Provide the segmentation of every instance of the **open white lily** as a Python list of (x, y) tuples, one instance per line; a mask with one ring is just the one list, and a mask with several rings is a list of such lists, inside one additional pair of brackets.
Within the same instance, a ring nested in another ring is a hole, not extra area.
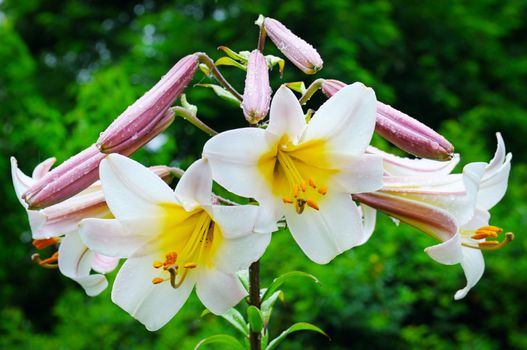
[(205, 144), (203, 154), (210, 162), (214, 179), (229, 190), (237, 194), (257, 199), (262, 207), (257, 229), (262, 232), (270, 232), (276, 229), (276, 221), (283, 215), (294, 238), (306, 255), (315, 262), (323, 264), (329, 262), (337, 255), (363, 242), (364, 234), (359, 210), (349, 194), (374, 191), (382, 187), (382, 157), (364, 154), (374, 132), (376, 112), (376, 101), (374, 91), (358, 82), (344, 88), (323, 104), (308, 123), (294, 94), (287, 87), (281, 87), (276, 93), (271, 104), (268, 129), (246, 128), (228, 131), (215, 136)]
[[(58, 267), (62, 274), (79, 283), (89, 296), (95, 296), (104, 290), (108, 284), (107, 280), (103, 274), (112, 271), (118, 263), (118, 259), (109, 258), (90, 251), (82, 242), (78, 234), (78, 224), (82, 219), (90, 217), (99, 217), (112, 216), (105, 202), (100, 183), (96, 182), (84, 191), (62, 202), (40, 210), (30, 210), (21, 196), (26, 190), (46, 174), (55, 162), (55, 158), (48, 159), (41, 163), (35, 168), (31, 178), (18, 169), (16, 159), (12, 157), (11, 162), (12, 178), (16, 193), (20, 202), (26, 209), (32, 233), (34, 247), (42, 249), (48, 246), (59, 244), (58, 251), (49, 258), (42, 259), (38, 253), (33, 255), (33, 260), (43, 267)], [(100, 273), (90, 274), (91, 269)]]
[(463, 174), (454, 174), (441, 177), (431, 176), (389, 176), (385, 178), (385, 187), (375, 193), (354, 195), (356, 199), (419, 229), (443, 243), (424, 249), (435, 261), (449, 265), (460, 263), (467, 279), (467, 285), (453, 296), (457, 300), (465, 297), (468, 292), (480, 279), (484, 271), (484, 262), (481, 250), (494, 250), (502, 247), (513, 239), (512, 233), (504, 233), (502, 241), (486, 239), (497, 238), (503, 230), (494, 226), (489, 226), (490, 213), (487, 211), (500, 201), (506, 190), (512, 154), (506, 154), (503, 138), (497, 133), (498, 145), (496, 153), (490, 163), (471, 163), (464, 167)]
[(212, 180), (209, 167), (205, 160), (198, 160), (186, 171), (174, 191), (150, 171), (140, 164), (123, 156), (112, 154), (100, 163), (100, 177), (107, 202), (116, 220), (88, 219), (81, 222), (81, 237), (90, 248), (105, 255), (128, 258), (117, 275), (112, 292), (112, 300), (151, 330), (157, 330), (167, 323), (182, 307), (195, 285), (198, 297), (210, 311), (219, 315), (238, 303), (247, 293), (237, 277), (236, 272), (247, 267), (262, 255), (270, 240), (270, 234), (252, 234), (258, 211), (257, 206), (220, 206), (211, 204)]

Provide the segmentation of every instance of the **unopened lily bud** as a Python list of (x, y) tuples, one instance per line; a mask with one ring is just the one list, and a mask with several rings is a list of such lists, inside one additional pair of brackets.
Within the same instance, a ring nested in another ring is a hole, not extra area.
[[(99, 164), (101, 160), (105, 158), (108, 154), (100, 152), (96, 145), (92, 145), (83, 151), (67, 160), (59, 166), (48, 173), (33, 185), (24, 193), (23, 197), (30, 209), (44, 208), (62, 201), (84, 190), (99, 178)], [(140, 133), (129, 139), (124, 141), (118, 149), (118, 153), (125, 155), (130, 155), (143, 146), (153, 138), (167, 128), (175, 118), (174, 110), (169, 109), (163, 113), (163, 115), (149, 131), (148, 133)]]
[(269, 82), (269, 75), (266, 61), (262, 53), (258, 50), (253, 50), (250, 55), (248, 62), (243, 99), (241, 106), (246, 119), (251, 124), (256, 124), (260, 121), (265, 118), (268, 112), (271, 98), (271, 90)]
[[(381, 136), (401, 149), (418, 157), (441, 160), (451, 159), (453, 155), (454, 149), (453, 145), (442, 136), (432, 129), (415, 119), (402, 112), (399, 111), (390, 106), (378, 101), (377, 104), (377, 116), (375, 130)], [(343, 88), (346, 84), (337, 80), (333, 80), (327, 79), (322, 84), (322, 91), (327, 97), (331, 97), (338, 91)]]
[(123, 149), (128, 147), (127, 143), (134, 140), (143, 138), (145, 134), (150, 134), (156, 127), (166, 111), (185, 89), (192, 78), (198, 66), (198, 54), (192, 54), (183, 58), (153, 87), (133, 104), (126, 109), (100, 136), (97, 142), (97, 145), (101, 152), (108, 153), (117, 152), (121, 153)]
[(306, 74), (314, 74), (324, 67), (322, 59), (315, 48), (297, 36), (281, 23), (275, 19), (269, 18), (265, 18), (263, 25), (267, 34), (280, 51), (296, 66)]

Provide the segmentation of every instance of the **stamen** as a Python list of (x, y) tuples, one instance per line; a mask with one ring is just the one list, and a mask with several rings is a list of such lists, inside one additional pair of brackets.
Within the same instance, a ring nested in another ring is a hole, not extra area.
[(166, 254), (164, 263), (163, 264), (164, 269), (166, 270), (175, 265), (177, 260), (178, 255), (176, 252), (172, 251)]
[(481, 233), (477, 233), (470, 237), (473, 238), (471, 239), (478, 240), (488, 238), (497, 238), (497, 233), (493, 232), (483, 233), (483, 232)]
[(481, 250), (497, 250), (502, 248), (513, 240), (514, 240), (514, 235), (512, 232), (508, 232), (506, 233), (505, 234), (505, 238), (502, 242), (496, 241), (486, 241), (480, 242), (476, 245), (471, 244), (467, 243), (462, 243), (463, 246)]
[(58, 244), (56, 243), (60, 242), (60, 239), (56, 237), (51, 237), (53, 238), (43, 239), (36, 239), (32, 241), (32, 244), (35, 248), (40, 250), (50, 246), (53, 245)]
[(165, 279), (158, 277), (156, 277), (152, 279), (152, 283), (155, 284), (159, 284), (165, 281)]
[(499, 227), (495, 226), (493, 226), (489, 225), (489, 226), (480, 227), (477, 231), (482, 230), (486, 230), (493, 231), (499, 233), (503, 232), (503, 229)]
[(42, 267), (47, 268), (58, 268), (58, 264), (54, 264), (59, 261), (58, 260), (58, 252), (55, 252), (51, 257), (42, 260), (39, 253), (36, 253), (31, 256), (31, 260), (35, 263)]
[(162, 267), (163, 266), (163, 262), (159, 261), (154, 261), (153, 263), (153, 267), (157, 269), (158, 268)]
[(286, 204), (292, 204), (293, 202), (294, 201), (290, 198), (286, 196), (284, 196), (283, 198), (282, 196), (282, 201)]
[(319, 210), (320, 209), (318, 205), (314, 200), (310, 199), (308, 199), (306, 203), (307, 203), (308, 206), (316, 210)]
[(481, 242), (477, 244), (481, 247), (488, 247), (495, 246), (501, 243), (497, 241), (483, 241), (485, 242)]
[(186, 269), (193, 269), (197, 267), (197, 263), (193, 262), (190, 262), (186, 263), (182, 266)]
[(326, 195), (328, 191), (328, 188), (325, 186), (321, 186), (320, 188), (319, 186), (318, 193), (319, 193), (323, 195)]
[(295, 207), (297, 214), (302, 214), (305, 208), (306, 201), (303, 199), (297, 199), (295, 205)]
[(177, 272), (178, 271), (174, 268), (170, 268), (168, 271), (170, 272), (170, 278), (171, 286), (175, 289), (179, 288), (181, 286), (189, 272), (190, 268), (185, 268), (178, 282), (176, 282)]
[(306, 182), (303, 179), (300, 184), (300, 186), (303, 192), (306, 192), (307, 188)]
[(294, 185), (293, 188), (293, 194), (294, 198), (297, 198), (299, 194), (299, 187), (298, 185)]
[(311, 178), (313, 177), (309, 178), (309, 184), (312, 188), (316, 188), (317, 187), (313, 178)]

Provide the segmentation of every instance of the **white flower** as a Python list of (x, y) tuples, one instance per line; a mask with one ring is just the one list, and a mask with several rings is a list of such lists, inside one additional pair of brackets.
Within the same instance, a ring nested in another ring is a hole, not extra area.
[(319, 108), (308, 124), (305, 119), (300, 105), (292, 92), (285, 87), (281, 87), (274, 96), (271, 106), (268, 129), (246, 128), (228, 131), (217, 135), (208, 141), (204, 147), (203, 155), (209, 160), (215, 180), (232, 192), (258, 200), (262, 209), (259, 217), (257, 229), (262, 232), (270, 232), (276, 229), (275, 221), (284, 215), (293, 237), (307, 256), (316, 263), (328, 263), (337, 255), (363, 242), (366, 235), (363, 231), (360, 212), (349, 194), (374, 191), (382, 186), (382, 157), (364, 154), (374, 131), (376, 112), (376, 101), (374, 91), (357, 82), (342, 89)]
[[(22, 198), (23, 193), (46, 174), (55, 162), (54, 158), (47, 159), (35, 168), (31, 177), (27, 176), (18, 169), (16, 159), (12, 157), (11, 161), (12, 179), (18, 199), (27, 211), (35, 247), (40, 249), (50, 245), (59, 244), (58, 252), (46, 259), (41, 259), (39, 253), (33, 256), (34, 261), (45, 267), (58, 267), (61, 273), (79, 283), (88, 295), (93, 296), (97, 295), (107, 287), (108, 283), (103, 274), (112, 271), (118, 263), (118, 259), (106, 257), (89, 250), (81, 240), (78, 233), (78, 224), (84, 218), (112, 216), (105, 202), (100, 183), (96, 182), (82, 192), (60, 203), (38, 210), (31, 210), (27, 208), (27, 204)], [(89, 274), (92, 269), (101, 274)]]
[(208, 309), (217, 314), (221, 314), (239, 302), (247, 293), (236, 276), (236, 272), (247, 267), (262, 255), (270, 240), (270, 234), (254, 234), (253, 229), (257, 214), (257, 206), (218, 206), (211, 203), (211, 191), (212, 181), (208, 164), (203, 160), (195, 162), (185, 173), (174, 191), (154, 174), (138, 163), (123, 156), (112, 154), (100, 163), (100, 177), (107, 202), (116, 220), (90, 219), (81, 222), (81, 236), (90, 248), (105, 255), (128, 258), (117, 275), (112, 292), (112, 300), (151, 330), (157, 330), (169, 321), (181, 308), (195, 285), (198, 297)]

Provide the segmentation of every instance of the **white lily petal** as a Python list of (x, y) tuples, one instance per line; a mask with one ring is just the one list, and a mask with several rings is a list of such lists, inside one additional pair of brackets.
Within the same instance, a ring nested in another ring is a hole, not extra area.
[(95, 253), (93, 257), (92, 264), (92, 269), (97, 272), (105, 274), (106, 273), (113, 271), (117, 266), (119, 262), (119, 258), (109, 257), (101, 254)]
[(322, 105), (315, 114), (308, 125), (305, 132), (303, 142), (320, 139), (326, 140), (329, 148), (335, 151), (344, 150), (350, 154), (359, 156), (363, 154), (371, 140), (375, 126), (376, 118), (376, 99), (374, 91), (360, 83), (355, 83), (345, 87), (339, 91)]
[(195, 273), (190, 273), (180, 287), (175, 289), (167, 282), (154, 285), (152, 279), (159, 276), (159, 271), (152, 267), (152, 262), (157, 257), (147, 255), (140, 257), (131, 257), (124, 263), (117, 276), (112, 291), (112, 301), (126, 311), (132, 316), (145, 325), (149, 331), (156, 331), (166, 324), (177, 313), (187, 300), (192, 290), (195, 283)]
[(337, 190), (346, 193), (355, 193), (372, 192), (381, 188), (383, 184), (383, 162), (381, 157), (374, 155), (364, 154), (366, 155), (358, 156), (346, 157), (346, 162), (342, 164), (341, 172), (337, 174), (332, 178), (332, 182), (336, 185)]
[(22, 196), (27, 190), (35, 181), (30, 177), (26, 175), (20, 170), (19, 171), (17, 163), (16, 158), (10, 157), (12, 181), (14, 186), (15, 192), (20, 203), (27, 209), (27, 204), (22, 198)]
[(361, 245), (367, 242), (373, 233), (375, 228), (376, 222), (376, 210), (366, 205), (361, 203), (360, 205), (360, 209), (362, 216), (362, 237), (358, 244)]
[(487, 166), (480, 185), (477, 200), (477, 207), (484, 210), (488, 210), (495, 206), (503, 197), (507, 189), (509, 173), (510, 174), (512, 154), (510, 153), (506, 154), (505, 145), (500, 133), (496, 133), (498, 144), (494, 157)]
[[(152, 218), (148, 224), (142, 225), (138, 229), (138, 231), (143, 231), (148, 227), (150, 231), (158, 231), (163, 220), (156, 220), (155, 218), (163, 217), (164, 213), (163, 209), (158, 205), (161, 203), (175, 203), (177, 202), (173, 192), (167, 184), (152, 172), (142, 165), (126, 157), (115, 154), (111, 154), (101, 162), (100, 169), (100, 175), (107, 204), (116, 218), (125, 222), (126, 219), (141, 218), (147, 217)], [(135, 230), (135, 227), (130, 225), (129, 230)]]
[(451, 265), (459, 263), (463, 261), (463, 255), (460, 235), (458, 233), (448, 240), (439, 244), (426, 248), (425, 251), (431, 258), (438, 262), (442, 264)]
[(203, 159), (200, 159), (193, 163), (185, 172), (178, 183), (175, 190), (175, 194), (181, 202), (185, 208), (185, 209), (189, 211), (198, 206), (206, 206), (211, 205), (212, 174), (207, 161)]
[(81, 221), (79, 231), (80, 236), (87, 246), (91, 249), (97, 252), (110, 257), (125, 258), (130, 256), (147, 241), (152, 237), (149, 235), (143, 235), (135, 234), (125, 229), (121, 223), (115, 219), (97, 219), (89, 218)]
[(325, 264), (331, 261), (334, 257), (355, 246), (362, 241), (362, 233), (361, 220), (359, 209), (348, 194), (328, 194), (319, 205), (321, 210), (317, 210), (307, 207), (301, 215), (297, 214), (293, 206), (289, 205), (285, 206), (285, 215), (288, 226), (295, 240), (307, 256), (313, 261), (320, 264)]
[(271, 103), (269, 125), (267, 131), (274, 134), (279, 137), (286, 135), (295, 143), (302, 134), (306, 126), (306, 123), (303, 111), (298, 100), (292, 91), (288, 88), (282, 85), (275, 94)]
[(55, 162), (57, 158), (53, 157), (47, 159), (36, 166), (32, 174), (32, 178), (35, 180), (38, 180), (48, 173), (51, 168)]
[(32, 239), (45, 239), (58, 236), (62, 234), (56, 231), (52, 231), (44, 229), (46, 226), (47, 221), (47, 217), (42, 211), (32, 210), (27, 210), (28, 218), (30, 226), (32, 233)]
[(91, 275), (90, 274), (94, 253), (87, 248), (77, 233), (72, 233), (65, 236), (61, 241), (58, 252), (59, 254), (58, 261), (59, 269), (63, 275), (64, 275), (79, 283), (85, 290), (86, 294), (90, 296), (95, 296), (104, 290), (108, 284), (105, 277), (102, 275), (97, 274)]
[[(247, 197), (252, 197), (258, 199), (265, 197), (270, 190), (270, 185), (265, 177), (271, 178), (274, 167), (274, 163), (264, 167), (259, 164), (263, 156), (276, 149), (278, 140), (276, 137), (262, 129), (254, 128), (244, 128), (242, 129), (232, 130), (221, 133), (208, 140), (204, 147), (203, 156), (208, 160), (212, 170), (213, 178), (229, 190), (239, 195)], [(258, 168), (265, 168), (267, 173), (265, 174)]]
[(486, 210), (476, 209), (472, 218), (466, 223), (461, 226), (461, 229), (470, 230), (476, 230), (480, 228), (489, 224), (490, 217), (490, 213)]
[(199, 298), (206, 308), (215, 314), (222, 314), (230, 308), (235, 306), (243, 298), (248, 295), (236, 274), (229, 274), (213, 269), (208, 269), (204, 268), (199, 270), (199, 277), (196, 286), (196, 292)]
[(211, 208), (213, 221), (214, 220), (221, 228), (223, 236), (229, 239), (238, 238), (238, 237), (247, 235), (253, 232), (259, 210), (258, 206), (251, 205), (229, 206), (223, 206), (215, 205)]
[(248, 235), (233, 239), (224, 239), (215, 254), (214, 265), (218, 270), (229, 273), (235, 273), (241, 270), (248, 268), (250, 264), (258, 260), (264, 253), (271, 240), (271, 233), (252, 233)]
[(479, 250), (466, 247), (462, 247), (463, 255), (463, 260), (461, 261), (461, 265), (464, 271), (467, 281), (467, 285), (462, 289), (458, 290), (455, 294), (454, 299), (459, 300), (465, 297), (470, 289), (475, 286), (482, 276), (484, 272), (485, 266), (482, 252)]
[(406, 176), (439, 175), (449, 175), (459, 162), (460, 158), (459, 154), (454, 154), (451, 160), (445, 161), (438, 161), (426, 159), (413, 159), (396, 156), (378, 149), (372, 146), (369, 146), (366, 152), (372, 154), (378, 155), (382, 157), (384, 162), (384, 170), (387, 175), (394, 176)]

